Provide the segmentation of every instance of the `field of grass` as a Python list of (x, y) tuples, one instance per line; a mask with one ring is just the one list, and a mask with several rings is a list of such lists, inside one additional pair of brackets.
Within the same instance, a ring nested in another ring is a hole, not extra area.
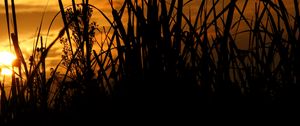
[[(45, 46), (45, 41), (38, 31), (32, 55), (29, 60), (24, 58), (21, 49), (18, 44), (18, 35), (14, 5), (10, 8), (6, 5), (7, 18), (13, 21), (14, 30), (8, 29), (8, 33), (11, 37), (18, 60), (14, 64), (15, 72), (12, 76), (12, 80), (10, 93), (6, 93), (4, 84), (0, 83), (1, 96), (0, 101), (0, 124), (49, 123), (53, 125), (60, 121), (77, 123), (83, 120), (96, 121), (103, 116), (112, 117), (115, 111), (144, 106), (161, 107), (167, 105), (181, 104), (202, 105), (240, 104), (244, 105), (254, 104), (258, 105), (275, 104), (293, 104), (298, 102), (299, 90), (299, 58), (296, 58), (299, 53), (300, 25), (299, 0), (290, 0), (289, 8), (294, 10), (287, 10), (287, 4), (281, 0), (256, 0), (252, 11), (246, 13), (250, 0), (244, 0), (237, 5), (237, 0), (198, 0), (197, 9), (189, 12), (184, 11), (191, 1), (184, 2), (180, 0), (125, 0), (120, 8), (115, 8), (113, 0), (109, 0), (111, 7), (111, 14), (107, 14), (94, 6), (89, 4), (88, 0), (83, 0), (81, 4), (72, 0), (72, 6), (66, 6), (59, 0), (60, 12), (55, 18), (62, 17), (64, 25), (55, 40)], [(62, 44), (62, 58), (55, 68), (51, 69), (50, 77), (46, 77), (46, 59), (50, 49), (56, 44)], [(94, 13), (99, 13), (102, 19), (109, 23), (109, 27), (103, 27), (91, 18)], [(8, 9), (12, 9), (12, 18), (8, 13)], [(89, 114), (94, 112), (99, 116), (93, 116)], [(101, 34), (101, 39), (96, 38)], [(8, 26), (11, 21), (7, 20)]]

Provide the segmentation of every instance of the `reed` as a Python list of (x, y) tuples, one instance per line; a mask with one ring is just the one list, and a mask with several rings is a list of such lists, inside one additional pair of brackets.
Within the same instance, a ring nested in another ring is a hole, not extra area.
[[(43, 18), (39, 28), (29, 65), (26, 63), (18, 44), (16, 20), (17, 20), (13, 5), (12, 9), (14, 32), (8, 31), (18, 58), (19, 65), (14, 66), (21, 69), (12, 77), (16, 79), (12, 83), (10, 95), (6, 96), (4, 84), (0, 83), (1, 99), (0, 121), (5, 123), (17, 120), (34, 120), (38, 115), (41, 120), (51, 119), (56, 121), (65, 114), (67, 118), (62, 121), (69, 121), (73, 118), (78, 119), (74, 124), (83, 120), (97, 121), (97, 117), (109, 117), (113, 110), (119, 110), (118, 105), (123, 103), (125, 108), (131, 107), (136, 103), (142, 106), (149, 105), (165, 104), (172, 105), (180, 103), (199, 105), (212, 105), (225, 103), (248, 105), (254, 104), (261, 105), (279, 103), (295, 103), (298, 93), (299, 86), (296, 82), (299, 78), (299, 58), (295, 58), (299, 51), (300, 26), (299, 13), (299, 0), (294, 0), (294, 13), (288, 9), (283, 0), (238, 1), (237, 0), (225, 1), (204, 0), (200, 2), (194, 14), (188, 13), (183, 9), (193, 1), (159, 0), (125, 0), (117, 9), (113, 1), (109, 1), (112, 16), (90, 4), (88, 0), (77, 3), (73, 0), (71, 6), (65, 6), (62, 1), (58, 0), (60, 12), (53, 18), (52, 22), (61, 15), (64, 26), (56, 38), (47, 47), (40, 33), (42, 28)], [(46, 77), (46, 58), (50, 50), (58, 41), (62, 44), (63, 59), (51, 70), (51, 77)], [(92, 17), (94, 13), (99, 13), (103, 19), (110, 24), (109, 28), (100, 26)], [(246, 13), (247, 8), (253, 1), (255, 5), (254, 11)], [(7, 0), (5, 0), (7, 19), (9, 17)], [(98, 113), (96, 117), (79, 115), (88, 115), (92, 113)], [(23, 119), (26, 112), (33, 115)], [(247, 48), (241, 48), (240, 44), (247, 44)], [(56, 118), (51, 115), (64, 114)], [(26, 75), (20, 75), (24, 69)], [(101, 40), (96, 36), (101, 34)]]

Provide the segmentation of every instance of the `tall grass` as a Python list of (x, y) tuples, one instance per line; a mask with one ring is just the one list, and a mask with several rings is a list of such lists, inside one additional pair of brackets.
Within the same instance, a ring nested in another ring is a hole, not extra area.
[[(55, 119), (52, 115), (59, 113), (67, 114), (70, 118), (92, 120), (98, 117), (84, 116), (94, 112), (104, 116), (120, 104), (138, 103), (140, 105), (148, 105), (185, 103), (187, 104), (199, 102), (203, 104), (241, 103), (262, 105), (266, 103), (296, 103), (299, 74), (299, 59), (295, 57), (299, 52), (299, 0), (294, 0), (294, 13), (288, 10), (283, 0), (271, 1), (255, 1), (255, 7), (250, 17), (246, 13), (248, 4), (253, 1), (246, 0), (241, 2), (236, 0), (226, 1), (202, 0), (197, 7), (196, 13), (190, 14), (183, 10), (193, 1), (186, 2), (173, 0), (169, 1), (161, 0), (125, 0), (119, 8), (114, 6), (114, 1), (109, 1), (112, 17), (93, 5), (90, 5), (88, 0), (77, 3), (73, 0), (71, 6), (64, 6), (62, 1), (58, 0), (60, 11), (64, 26), (55, 40), (46, 47), (43, 41), (40, 26), (29, 65), (26, 63), (18, 43), (15, 9), (12, 5), (14, 33), (10, 34), (10, 28), (8, 31), (18, 58), (18, 64), (14, 67), (19, 68), (18, 74), (13, 74), (10, 96), (6, 96), (3, 83), (0, 85), (1, 93), (1, 122), (7, 122), (17, 120), (33, 120), (37, 117), (42, 120)], [(51, 47), (59, 40), (63, 47), (62, 59), (56, 67), (52, 69), (50, 77), (46, 78), (46, 59)], [(110, 24), (109, 28), (99, 26), (98, 22), (92, 20), (93, 13), (99, 13), (103, 19)], [(24, 119), (23, 113), (34, 114)], [(240, 48), (240, 44), (248, 44), (247, 48)], [(99, 40), (98, 33), (104, 36)], [(8, 27), (11, 22), (7, 21)], [(6, 10), (8, 19), (8, 8)], [(239, 40), (240, 36), (244, 40)], [(25, 71), (25, 75), (21, 74)]]

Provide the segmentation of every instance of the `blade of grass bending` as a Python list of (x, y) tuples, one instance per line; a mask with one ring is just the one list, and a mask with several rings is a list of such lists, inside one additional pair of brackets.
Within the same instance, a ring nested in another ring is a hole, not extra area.
[[(46, 12), (46, 7), (45, 8), (43, 12), (39, 27), (38, 28), (37, 34), (36, 37), (36, 41), (34, 42), (33, 51), (31, 57), (32, 55), (32, 59), (35, 59), (36, 53), (39, 51), (36, 50), (38, 46), (38, 42), (41, 36), (40, 36), (43, 23), (45, 14)], [(30, 73), (32, 69), (32, 67), (35, 67), (32, 65), (30, 65), (29, 72)], [(43, 48), (43, 44), (41, 44), (41, 51)], [(48, 1), (47, 4), (46, 6), (47, 6), (48, 5)], [(33, 60), (32, 62), (34, 62)]]
[[(205, 4), (205, 0), (203, 0), (200, 5), (199, 9), (198, 8), (197, 15), (196, 14), (195, 23), (194, 23), (194, 27), (197, 28), (198, 25), (198, 20), (201, 18), (203, 12), (203, 9)], [(213, 3), (213, 9), (215, 4)], [(213, 2), (214, 2), (214, 1)]]
[[(223, 10), (222, 8), (222, 10), (219, 14), (214, 17), (214, 19), (209, 23), (205, 25), (207, 26), (201, 26), (202, 31), (201, 29), (202, 32), (203, 28), (204, 27), (208, 28), (207, 29), (211, 27), (213, 24), (214, 26), (215, 21), (216, 23), (218, 19), (219, 20), (220, 17), (221, 19), (221, 16), (225, 14), (231, 6), (230, 5), (229, 3), (226, 7), (225, 6)], [(208, 15), (204, 15), (206, 16), (205, 19), (209, 19), (210, 14), (215, 10), (212, 8), (211, 8), (207, 14)], [(202, 34), (201, 32), (200, 34)]]
[(283, 21), (285, 25), (286, 30), (288, 34), (289, 39), (292, 45), (292, 48), (296, 48), (294, 47), (296, 44), (296, 39), (293, 33), (292, 32), (291, 28), (290, 28), (288, 13), (286, 8), (283, 2), (281, 1), (283, 0), (278, 0), (281, 13), (282, 17), (281, 15)]
[[(36, 43), (35, 47), (37, 47), (38, 41), (39, 40), (42, 27), (44, 21), (44, 17), (46, 12), (46, 7), (43, 12), (39, 27), (38, 26), (38, 31), (36, 36), (36, 40), (35, 45)], [(34, 48), (33, 55), (34, 56), (36, 52)], [(47, 4), (48, 4), (48, 3), (47, 2)], [(41, 47), (42, 49), (42, 46)]]
[(178, 4), (177, 9), (177, 15), (175, 33), (175, 41), (173, 47), (175, 49), (176, 53), (180, 53), (181, 45), (181, 35), (180, 35), (182, 31), (181, 28), (182, 23), (183, 7), (183, 1), (181, 0), (176, 4)]
[(168, 18), (170, 19), (172, 17), (173, 11), (175, 7), (176, 0), (172, 0), (170, 5), (169, 10)]
[[(235, 33), (237, 33), (240, 27), (240, 24), (244, 14), (244, 12), (247, 6), (248, 2), (248, 0), (246, 0), (242, 9), (242, 10), (241, 12), (240, 10), (236, 5), (235, 9), (236, 7), (236, 11), (237, 9), (239, 13), (240, 11), (240, 16), (241, 15), (238, 21), (237, 22), (237, 27)], [(234, 40), (236, 40), (237, 35), (236, 37), (235, 35)], [(233, 26), (234, 26), (234, 25), (233, 24)]]
[[(64, 27), (59, 33), (57, 37), (52, 41), (42, 54), (42, 56), (41, 56), (39, 61), (36, 65), (36, 66), (40, 66), (42, 63), (44, 58), (45, 59), (47, 57), (48, 53), (52, 47), (56, 42), (60, 38), (64, 35), (65, 29)], [(32, 72), (29, 77), (28, 80), (28, 84), (30, 84), (33, 79), (33, 78), (38, 71), (39, 67), (35, 67), (32, 71)]]
[(11, 0), (12, 12), (14, 28), (14, 33), (12, 34), (11, 35), (13, 42), (13, 43), (17, 57), (18, 58), (20, 58), (19, 61), (20, 59), (24, 67), (25, 71), (26, 77), (28, 77), (28, 73), (27, 66), (25, 60), (23, 56), (23, 54), (19, 46), (17, 26), (17, 19), (15, 9), (14, 0)]
[(58, 0), (61, 14), (63, 21), (66, 31), (69, 44), (70, 45), (70, 49), (73, 56), (73, 50), (71, 44), (72, 46), (70, 34), (68, 28), (69, 27), (68, 24), (66, 17), (65, 10), (64, 12), (64, 7), (62, 1), (63, 0)]
[[(219, 74), (226, 78), (222, 78), (223, 79), (227, 82), (228, 81), (230, 77), (229, 76), (229, 65), (230, 65), (228, 57), (229, 53), (228, 49), (228, 41), (230, 36), (230, 31), (233, 19), (234, 9), (235, 11), (235, 5), (237, 0), (232, 0), (229, 4), (229, 8), (228, 13), (224, 30), (224, 33), (222, 39), (220, 41), (220, 55), (218, 61), (219, 70)], [(221, 78), (221, 77), (219, 78), (220, 80)]]
[(9, 19), (10, 21), (9, 12), (8, 8), (9, 8), (8, 4), (8, 0), (5, 0), (5, 7), (6, 19), (7, 27), (8, 37), (10, 49), (11, 52), (11, 44), (12, 42), (10, 36), (10, 26)]

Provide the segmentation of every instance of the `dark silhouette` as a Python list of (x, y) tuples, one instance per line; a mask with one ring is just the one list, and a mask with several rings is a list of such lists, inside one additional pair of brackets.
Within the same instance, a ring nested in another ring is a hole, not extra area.
[[(37, 124), (50, 125), (67, 124), (100, 124), (108, 123), (112, 120), (131, 118), (125, 113), (133, 113), (141, 116), (132, 116), (139, 120), (154, 113), (157, 118), (163, 118), (163, 115), (171, 115), (177, 112), (189, 111), (202, 112), (206, 110), (210, 112), (233, 108), (245, 110), (251, 107), (266, 108), (276, 105), (296, 105), (299, 95), (299, 58), (295, 57), (299, 54), (299, 30), (300, 26), (298, 0), (294, 0), (295, 13), (291, 13), (286, 9), (286, 5), (280, 0), (276, 4), (272, 1), (256, 1), (251, 20), (245, 17), (245, 10), (249, 0), (244, 0), (242, 8), (237, 5), (237, 0), (232, 0), (225, 4), (222, 9), (216, 7), (223, 3), (219, 1), (199, 1), (196, 12), (192, 14), (185, 12), (184, 7), (192, 1), (185, 2), (178, 0), (144, 0), (140, 1), (126, 0), (119, 9), (115, 8), (112, 1), (110, 1), (112, 17), (108, 17), (103, 11), (92, 5), (86, 0), (78, 4), (72, 1), (72, 6), (65, 8), (61, 0), (58, 0), (64, 25), (57, 38), (48, 47), (44, 46), (41, 35), (39, 35), (31, 58), (31, 62), (23, 81), (16, 79), (11, 88), (12, 94), (6, 99), (4, 91), (4, 85), (0, 84), (1, 94), (1, 124)], [(50, 78), (45, 79), (45, 59), (49, 50), (59, 39), (63, 47), (62, 60), (58, 63), (57, 67), (52, 69)], [(101, 27), (99, 23), (92, 20), (93, 13), (99, 13), (103, 19), (110, 24), (109, 28)], [(244, 34), (248, 34), (242, 41), (249, 44), (248, 49), (239, 49), (237, 37)], [(19, 41), (12, 36), (15, 47)], [(26, 62), (20, 62), (23, 66), (27, 69)], [(22, 53), (17, 56), (22, 59)], [(97, 35), (102, 36), (100, 41)], [(61, 66), (64, 70), (58, 70)], [(16, 50), (20, 50), (19, 46)]]

